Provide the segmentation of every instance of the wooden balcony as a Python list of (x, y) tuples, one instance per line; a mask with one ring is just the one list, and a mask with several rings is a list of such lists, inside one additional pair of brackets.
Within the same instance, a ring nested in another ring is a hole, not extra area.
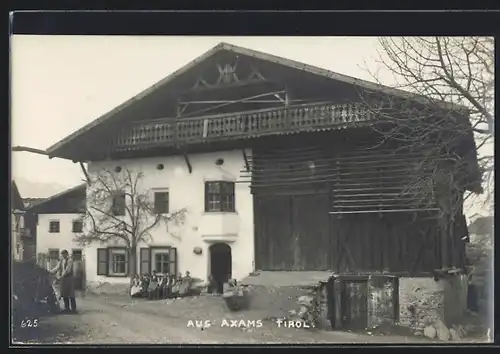
[(231, 113), (207, 116), (178, 118), (168, 118), (137, 122), (125, 127), (112, 144), (115, 150), (122, 151), (141, 149), (156, 146), (176, 146), (221, 140), (238, 139), (302, 132), (336, 129), (361, 124), (372, 120), (374, 116), (367, 110), (357, 103), (345, 104), (335, 104), (326, 102), (292, 106), (286, 106), (262, 110)]

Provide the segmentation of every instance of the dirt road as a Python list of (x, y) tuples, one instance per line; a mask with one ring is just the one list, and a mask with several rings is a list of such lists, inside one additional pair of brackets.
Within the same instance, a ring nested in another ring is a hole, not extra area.
[(406, 343), (430, 342), (422, 338), (395, 336), (372, 336), (346, 332), (279, 328), (275, 322), (265, 320), (259, 329), (251, 325), (248, 329), (223, 327), (233, 318), (230, 312), (226, 318), (210, 318), (210, 325), (203, 328), (188, 327), (189, 320), (208, 320), (204, 318), (197, 318), (185, 311), (165, 312), (152, 302), (132, 302), (126, 299), (115, 299), (91, 296), (78, 299), (79, 313), (74, 315), (66, 314), (40, 319), (38, 328), (27, 331), (19, 338), (22, 342), (92, 344), (236, 344), (291, 343)]

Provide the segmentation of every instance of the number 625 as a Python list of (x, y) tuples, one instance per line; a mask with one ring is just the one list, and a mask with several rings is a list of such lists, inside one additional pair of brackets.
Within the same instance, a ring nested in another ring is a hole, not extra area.
[(38, 319), (26, 319), (21, 321), (21, 328), (27, 328), (25, 327), (32, 328), (38, 327)]

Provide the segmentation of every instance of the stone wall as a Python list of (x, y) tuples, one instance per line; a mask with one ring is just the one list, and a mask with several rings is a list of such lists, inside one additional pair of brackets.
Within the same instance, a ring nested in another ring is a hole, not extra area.
[(441, 281), (436, 282), (433, 278), (400, 278), (399, 282), (400, 324), (414, 329), (423, 328), (427, 325), (432, 323), (439, 319), (442, 319), (444, 315), (444, 283)]
[(309, 312), (314, 312), (316, 317), (318, 326), (325, 329), (330, 327), (328, 303), (327, 282), (331, 276), (331, 272), (297, 272), (293, 271), (283, 272), (276, 271), (272, 272), (268, 271), (262, 271), (255, 275), (250, 276), (244, 279), (241, 283), (247, 285), (250, 291), (250, 303), (251, 313), (255, 316), (260, 316), (260, 319), (265, 318), (285, 318), (291, 320), (296, 320), (299, 316), (301, 306), (305, 302), (310, 303)]
[(410, 327), (416, 330), (420, 330), (433, 323), (439, 320), (443, 321), (448, 327), (459, 322), (465, 312), (467, 295), (467, 284), (465, 276), (461, 275), (455, 275), (436, 281), (432, 278), (400, 278), (399, 283), (400, 323), (401, 325)]
[(92, 281), (94, 282), (88, 282), (86, 288), (86, 292), (90, 294), (99, 295), (122, 295), (129, 296), (130, 279), (126, 278), (127, 282), (120, 283), (100, 282)]

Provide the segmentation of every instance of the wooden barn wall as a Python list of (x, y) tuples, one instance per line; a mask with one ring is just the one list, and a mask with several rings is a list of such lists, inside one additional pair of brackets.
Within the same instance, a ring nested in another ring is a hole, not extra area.
[(377, 214), (350, 214), (339, 217), (334, 215), (330, 216), (329, 242), (332, 255), (332, 270), (343, 273), (370, 272), (382, 272), (420, 274), (424, 272), (429, 272), (440, 267), (440, 238), (436, 220), (431, 218), (426, 220), (424, 215), (409, 213), (397, 213), (393, 214), (385, 214), (381, 217)]
[(257, 267), (262, 270), (326, 270), (331, 269), (331, 252), (329, 246), (330, 239), (329, 230), (329, 196), (327, 192), (321, 194), (304, 194), (268, 196), (260, 196), (254, 198), (255, 220), (255, 254)]
[[(353, 160), (344, 160), (342, 171), (351, 175), (339, 175), (339, 170), (331, 167), (330, 161), (340, 161), (336, 157), (355, 156), (353, 147), (339, 139), (333, 147), (316, 149), (302, 140), (303, 149), (287, 143), (285, 149), (262, 144), (254, 150), (251, 160), (252, 168), (252, 192), (254, 196), (256, 267), (261, 270), (328, 270), (344, 273), (373, 273), (386, 272), (415, 275), (431, 272), (444, 266), (461, 266), (463, 261), (460, 223), (462, 219), (457, 216), (448, 232), (443, 233), (438, 223), (436, 211), (369, 213), (365, 211), (412, 208), (411, 200), (419, 198), (401, 190), (406, 182), (402, 179), (412, 171), (395, 171), (392, 175), (401, 177), (390, 181), (391, 168), (401, 169), (404, 164), (404, 158), (392, 167), (390, 162), (377, 169), (376, 164), (369, 165), (371, 158), (360, 159), (375, 172), (371, 179), (365, 180), (370, 170), (351, 165)], [(369, 155), (378, 155), (377, 160), (383, 160), (384, 151), (382, 147), (379, 151), (372, 151)], [(332, 211), (361, 211), (361, 213), (331, 214)], [(362, 187), (362, 198), (356, 195)], [(450, 248), (448, 252), (442, 252), (443, 247)], [(350, 196), (351, 189), (356, 190)]]

